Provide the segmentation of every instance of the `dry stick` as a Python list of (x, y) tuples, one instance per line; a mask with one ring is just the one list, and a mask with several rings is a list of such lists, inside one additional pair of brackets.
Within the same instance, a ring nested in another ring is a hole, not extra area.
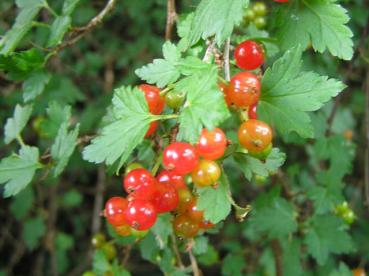
[(274, 239), (271, 243), (271, 245), (273, 253), (275, 260), (275, 262), (276, 276), (283, 276), (282, 258), (282, 252), (280, 244), (278, 240), (276, 239)]
[(364, 180), (364, 186), (366, 202), (367, 207), (369, 208), (369, 66), (367, 66), (366, 78), (365, 87), (365, 96), (366, 94), (365, 103), (365, 152), (364, 171), (364, 175), (365, 173)]
[(115, 5), (116, 1), (117, 0), (109, 0), (105, 7), (101, 11), (97, 16), (90, 20), (90, 22), (85, 26), (77, 28), (74, 28), (72, 32), (75, 33), (79, 33), (73, 37), (72, 38), (57, 46), (53, 49), (53, 54), (56, 54), (65, 48), (70, 46), (74, 44), (80, 40), (83, 36), (101, 23), (106, 15), (111, 11), (112, 11)]
[(230, 48), (230, 39), (229, 37), (226, 41), (224, 51), (224, 69), (225, 79), (228, 83), (230, 80), (230, 64), (229, 60)]
[(201, 273), (199, 268), (195, 257), (193, 253), (191, 247), (188, 251), (189, 256), (190, 258), (191, 266), (193, 271), (193, 275), (196, 276), (201, 276)]
[(175, 1), (176, 0), (167, 0), (167, 17), (165, 33), (165, 39), (167, 40), (171, 40), (173, 27), (178, 17), (176, 12)]
[(106, 176), (104, 170), (104, 166), (100, 165), (97, 172), (98, 173), (96, 186), (95, 193), (95, 198), (93, 212), (92, 223), (91, 227), (92, 231), (92, 235), (96, 233), (100, 230), (101, 226), (101, 222), (100, 213), (103, 207), (103, 199), (105, 188)]

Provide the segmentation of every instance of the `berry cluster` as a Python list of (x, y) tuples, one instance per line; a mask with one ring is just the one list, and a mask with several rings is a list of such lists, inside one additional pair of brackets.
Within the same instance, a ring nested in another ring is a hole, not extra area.
[(244, 25), (248, 25), (249, 23), (253, 23), (258, 29), (262, 29), (266, 26), (266, 22), (267, 8), (264, 2), (255, 2), (255, 3), (251, 5), (246, 9), (244, 14), (243, 21)]
[[(105, 206), (104, 214), (117, 233), (122, 236), (133, 235), (137, 237), (145, 234), (155, 223), (159, 214), (169, 212), (173, 214), (173, 230), (180, 237), (188, 238), (196, 236), (202, 230), (207, 230), (215, 225), (205, 219), (203, 211), (198, 209), (197, 196), (186, 184), (185, 178), (188, 174), (190, 180), (197, 189), (211, 186), (215, 188), (221, 175), (221, 169), (217, 160), (224, 156), (228, 142), (225, 134), (219, 127), (212, 130), (203, 129), (196, 145), (177, 141), (171, 143), (165, 147), (162, 153), (162, 164), (165, 169), (155, 176), (139, 164), (134, 163), (127, 167), (126, 173), (123, 179), (123, 185), (128, 197), (113, 197), (108, 200)], [(220, 88), (223, 92), (228, 106), (247, 114), (238, 131), (238, 139), (241, 146), (251, 155), (260, 159), (265, 159), (271, 151), (272, 129), (265, 123), (258, 120), (256, 111), (260, 95), (261, 85), (259, 77), (249, 71), (244, 71), (234, 75), (229, 84), (221, 83)], [(151, 85), (143, 84), (138, 87), (144, 92), (149, 111), (153, 114), (161, 114), (165, 105), (175, 110), (179, 110), (185, 99), (184, 95), (170, 92), (162, 97), (160, 89)], [(254, 70), (260, 68), (264, 61), (264, 51), (262, 46), (248, 39), (237, 46), (234, 55), (237, 66), (243, 70)], [(146, 134), (146, 138), (156, 131), (157, 123), (153, 122)]]

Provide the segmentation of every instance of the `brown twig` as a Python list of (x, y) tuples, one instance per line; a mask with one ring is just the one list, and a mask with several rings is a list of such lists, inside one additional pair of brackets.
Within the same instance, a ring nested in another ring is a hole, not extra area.
[(366, 204), (369, 209), (369, 68), (367, 68), (365, 86), (365, 96), (366, 94), (365, 103), (365, 121), (364, 119), (365, 127), (365, 151), (364, 172), (364, 185)]
[(210, 58), (212, 53), (213, 53), (215, 45), (215, 40), (211, 40), (210, 42), (209, 40), (206, 42), (207, 44), (208, 45), (203, 58), (203, 61), (208, 62)]
[(167, 40), (171, 40), (172, 36), (172, 33), (174, 25), (177, 20), (178, 16), (177, 16), (175, 4), (175, 0), (167, 0), (167, 16), (165, 34), (165, 39)]
[(330, 114), (327, 119), (327, 128), (325, 134), (325, 136), (329, 137), (331, 133), (331, 129), (333, 124), (334, 118), (336, 114), (340, 103), (341, 97), (342, 94), (340, 94), (335, 98), (333, 107)]
[(280, 244), (278, 240), (277, 239), (273, 239), (271, 243), (271, 246), (275, 260), (275, 262), (276, 276), (283, 276), (282, 258), (282, 252)]
[(201, 272), (198, 266), (197, 261), (192, 251), (192, 248), (190, 248), (189, 250), (188, 248), (189, 259), (190, 257), (191, 266), (193, 271), (193, 275), (196, 276), (201, 276)]
[(96, 233), (100, 230), (101, 226), (101, 220), (100, 213), (103, 207), (103, 199), (105, 188), (106, 177), (103, 165), (98, 167), (97, 175), (97, 179), (95, 193), (95, 198), (92, 217), (92, 221), (91, 230), (92, 234)]
[(78, 42), (85, 34), (89, 32), (101, 23), (107, 14), (112, 11), (115, 5), (116, 1), (117, 0), (109, 0), (101, 12), (96, 16), (92, 19), (90, 21), (86, 26), (75, 28), (72, 31), (71, 38), (60, 44), (53, 49), (52, 54), (53, 55), (57, 54), (58, 53), (65, 48), (69, 47)]
[(45, 246), (49, 252), (50, 256), (51, 266), (50, 264), (51, 269), (50, 274), (55, 276), (58, 275), (57, 260), (55, 245), (55, 232), (56, 232), (55, 228), (57, 217), (58, 206), (57, 201), (57, 185), (54, 185), (50, 187), (48, 195), (48, 212), (47, 229), (47, 233), (45, 237)]
[(122, 262), (122, 266), (125, 267), (126, 267), (128, 261), (130, 257), (132, 249), (134, 245), (135, 244), (129, 244), (131, 245), (127, 245), (125, 249), (125, 251)]
[(229, 60), (230, 48), (230, 38), (228, 38), (225, 43), (223, 58), (224, 56), (224, 71), (225, 79), (228, 83), (230, 80), (230, 64)]

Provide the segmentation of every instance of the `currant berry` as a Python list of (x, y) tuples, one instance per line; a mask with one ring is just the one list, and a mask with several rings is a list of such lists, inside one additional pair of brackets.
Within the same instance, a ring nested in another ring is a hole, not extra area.
[(172, 185), (172, 186), (176, 188), (176, 189), (185, 188), (187, 187), (183, 178), (184, 177), (180, 175), (173, 172), (174, 171), (162, 170), (156, 177), (156, 178), (159, 183)]
[(136, 190), (142, 186), (152, 186), (156, 184), (156, 180), (154, 176), (147, 170), (143, 168), (139, 168), (131, 171), (124, 177), (124, 188), (127, 193), (129, 193)]
[(129, 225), (125, 224), (117, 227), (115, 227), (115, 231), (118, 235), (123, 236), (127, 236), (131, 235), (131, 229), (132, 229)]
[(199, 231), (199, 227), (198, 223), (192, 220), (186, 215), (179, 215), (174, 219), (173, 224), (173, 228), (176, 235), (183, 238), (191, 238), (197, 235)]
[(267, 11), (267, 9), (265, 3), (261, 2), (255, 2), (253, 6), (252, 7), (253, 12), (258, 16), (262, 16), (266, 15)]
[(255, 25), (257, 29), (263, 29), (266, 25), (266, 21), (265, 17), (261, 16), (260, 17), (256, 17), (254, 20), (254, 25)]
[(125, 224), (125, 218), (124, 213), (126, 210), (128, 205), (128, 201), (125, 198), (121, 197), (111, 197), (106, 203), (105, 208), (105, 212), (104, 212), (107, 219), (110, 224), (116, 227)]
[(246, 108), (258, 102), (260, 94), (260, 89), (261, 85), (256, 75), (248, 72), (240, 72), (231, 78), (230, 84), (228, 90), (228, 95), (230, 100), (238, 107), (242, 108)]
[(177, 174), (184, 175), (191, 172), (198, 164), (198, 156), (194, 147), (188, 143), (180, 142), (174, 142), (165, 148), (163, 155), (163, 165), (168, 169), (172, 171)]
[(221, 129), (217, 128), (213, 129), (215, 130), (209, 131), (207, 129), (203, 129), (198, 142), (196, 146), (196, 149), (199, 156), (204, 158), (205, 159), (210, 160), (214, 160), (219, 158), (223, 156), (227, 146), (227, 141), (226, 137), (224, 133)]
[(153, 121), (152, 123), (151, 121), (149, 128), (146, 133), (144, 137), (145, 138), (147, 138), (151, 136), (156, 130), (159, 123), (159, 121)]
[(178, 190), (179, 203), (178, 204), (177, 208), (177, 212), (181, 214), (186, 213), (188, 210), (189, 206), (193, 199), (193, 196), (189, 189), (186, 187), (187, 188), (182, 188)]
[(161, 96), (160, 95), (160, 89), (155, 86), (146, 84), (143, 84), (138, 87), (145, 93), (145, 98), (148, 104), (148, 106), (150, 113), (157, 115), (161, 113), (163, 111), (165, 104), (165, 98)]
[(249, 152), (249, 153), (251, 156), (256, 158), (260, 160), (264, 160), (268, 157), (271, 152), (273, 147), (272, 143), (270, 143), (265, 149), (259, 152)]
[(207, 230), (213, 228), (215, 225), (209, 221), (207, 220), (203, 220), (199, 223), (199, 227), (202, 229)]
[(254, 104), (250, 106), (249, 105), (248, 112), (248, 119), (256, 119), (257, 121), (258, 117), (257, 112), (257, 107), (258, 103), (256, 103)]
[(101, 233), (98, 233), (94, 235), (91, 241), (92, 244), (94, 248), (98, 248), (102, 247), (102, 246), (106, 241), (105, 235)]
[(157, 213), (153, 205), (149, 201), (141, 200), (134, 200), (129, 202), (128, 206), (125, 212), (125, 219), (128, 225), (135, 229), (140, 231), (149, 229), (151, 227), (155, 224), (157, 217)]
[(126, 167), (125, 171), (125, 175), (126, 175), (132, 171), (136, 169), (143, 168), (143, 166), (139, 163), (135, 162), (130, 164)]
[(238, 45), (235, 50), (234, 56), (236, 61), (237, 66), (245, 70), (254, 70), (260, 67), (264, 62), (264, 52), (263, 48), (259, 44), (255, 42), (250, 40), (246, 40)]
[(290, 1), (288, 0), (274, 0), (274, 2), (282, 3), (286, 3)]
[(241, 145), (251, 153), (255, 153), (260, 152), (267, 148), (270, 143), (271, 143), (272, 139), (272, 131), (270, 127), (265, 123), (261, 121), (255, 120), (248, 120), (241, 125), (238, 132), (238, 139)]
[(155, 196), (151, 201), (158, 214), (159, 213), (163, 213), (173, 211), (178, 205), (179, 201), (178, 192), (176, 188), (171, 185), (167, 184), (159, 184), (157, 187)]
[(189, 204), (187, 208), (187, 213), (190, 219), (196, 222), (200, 223), (203, 219), (203, 211), (198, 210), (197, 205), (197, 200), (195, 197)]
[(108, 260), (110, 261), (116, 257), (117, 253), (116, 249), (114, 245), (112, 243), (108, 242), (109, 243), (105, 243), (102, 247), (103, 248), (101, 248), (105, 255)]
[(219, 88), (222, 92), (226, 103), (229, 108), (232, 104), (232, 103), (229, 98), (228, 91), (228, 85), (222, 82), (218, 83), (218, 85)]
[(177, 93), (171, 92), (167, 94), (166, 93), (165, 99), (167, 106), (172, 109), (177, 110), (181, 107), (185, 99), (185, 94), (183, 93)]
[(157, 182), (153, 183), (150, 182), (150, 185), (148, 182), (147, 185), (141, 185), (136, 189), (129, 194), (127, 198), (128, 201), (141, 200), (151, 201), (152, 200), (156, 197), (157, 189), (157, 188), (159, 184)]
[(252, 22), (255, 17), (255, 14), (253, 10), (251, 9), (247, 9), (245, 12), (244, 17), (245, 21), (250, 22), (251, 20)]
[(366, 276), (366, 273), (364, 269), (359, 267), (360, 268), (356, 268), (352, 270), (352, 272), (353, 276)]
[(221, 174), (221, 170), (219, 166), (216, 162), (207, 160), (201, 160), (198, 165), (192, 172), (192, 180), (195, 185), (199, 187), (203, 187), (212, 185), (216, 183), (216, 182), (219, 178)]

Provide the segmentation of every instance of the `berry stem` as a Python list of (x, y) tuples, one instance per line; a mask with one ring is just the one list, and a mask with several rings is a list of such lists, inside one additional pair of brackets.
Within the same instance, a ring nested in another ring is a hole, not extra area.
[(175, 119), (179, 118), (179, 115), (178, 114), (170, 114), (166, 115), (159, 115), (154, 117), (157, 118), (159, 117), (159, 120), (161, 120)]
[(166, 88), (160, 91), (160, 96), (164, 96), (173, 89), (173, 85), (168, 85)]
[(152, 174), (155, 175), (157, 174), (158, 170), (160, 167), (162, 160), (162, 154), (160, 154), (156, 160), (152, 169)]

